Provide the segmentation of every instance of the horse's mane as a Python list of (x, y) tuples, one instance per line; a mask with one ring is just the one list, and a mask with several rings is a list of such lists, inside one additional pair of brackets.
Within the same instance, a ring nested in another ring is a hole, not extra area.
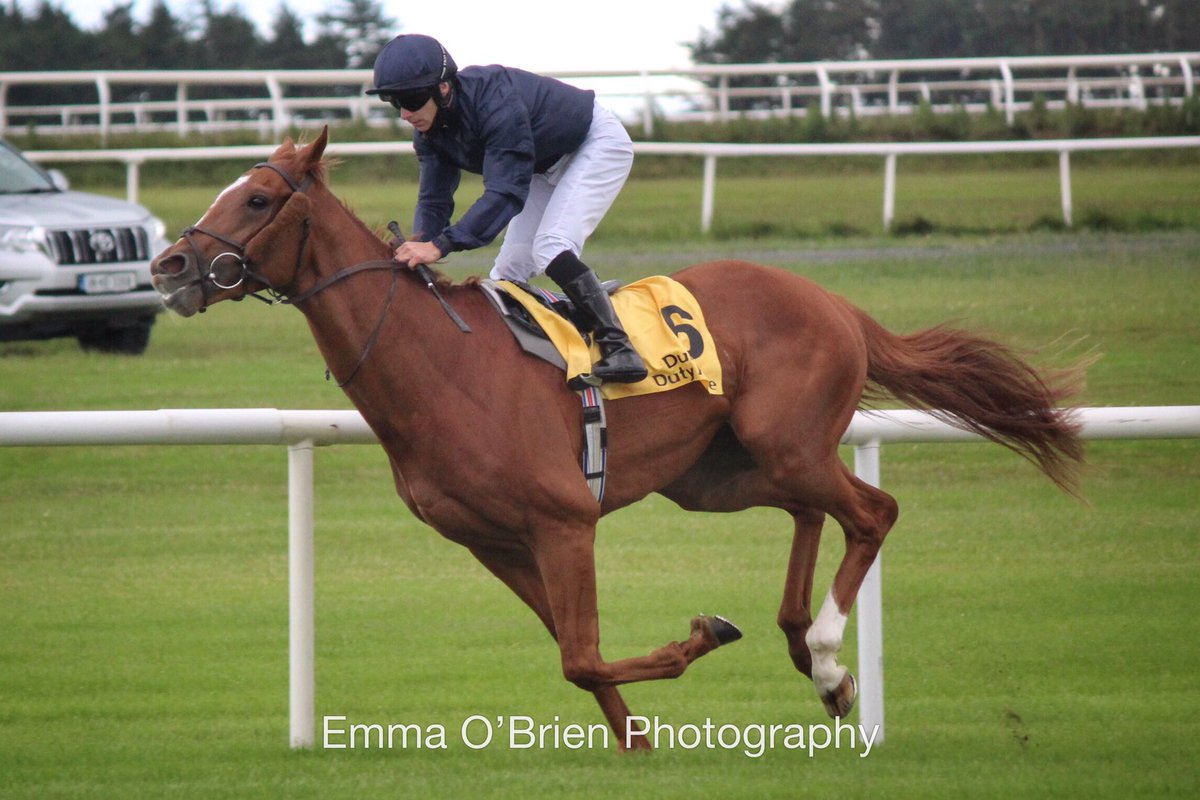
[[(290, 174), (296, 174), (307, 166), (307, 175), (317, 184), (329, 190), (328, 179), (330, 171), (341, 163), (339, 159), (324, 157), (314, 165), (301, 166), (298, 162), (308, 144), (302, 137), (299, 143), (294, 143), (288, 136), (271, 157), (271, 160), (279, 163), (282, 168), (289, 169)], [(380, 258), (388, 258), (391, 254), (383, 235), (380, 231), (369, 228), (354, 211), (339, 197), (330, 190), (329, 195), (346, 211), (346, 215), (358, 229), (379, 243)]]
[[(328, 180), (329, 172), (342, 162), (338, 159), (324, 157), (314, 166), (300, 165), (300, 158), (308, 144), (302, 137), (297, 144), (288, 136), (269, 159), (277, 163), (291, 174), (296, 174), (307, 168), (307, 175), (316, 183), (329, 190)], [(359, 230), (378, 243), (379, 254), (380, 259), (389, 259), (392, 251), (388, 245), (390, 232), (373, 230), (339, 197), (330, 190), (329, 195), (346, 211), (346, 215)], [(438, 286), (447, 287), (453, 285), (453, 281), (438, 270), (432, 269)]]

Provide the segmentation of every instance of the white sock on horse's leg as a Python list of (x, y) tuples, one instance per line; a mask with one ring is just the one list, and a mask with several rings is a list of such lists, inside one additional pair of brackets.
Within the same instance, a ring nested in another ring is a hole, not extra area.
[(831, 692), (839, 686), (847, 673), (847, 668), (837, 663), (837, 656), (842, 646), (843, 636), (848, 617), (839, 610), (831, 588), (821, 606), (816, 620), (805, 636), (812, 658), (812, 676), (815, 687), (821, 693)]

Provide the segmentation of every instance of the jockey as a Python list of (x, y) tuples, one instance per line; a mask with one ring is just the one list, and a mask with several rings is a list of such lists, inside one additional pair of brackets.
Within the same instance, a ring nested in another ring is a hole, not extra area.
[[(603, 354), (591, 374), (602, 381), (635, 382), (647, 377), (645, 366), (628, 339), (596, 274), (579, 259), (583, 246), (617, 196), (632, 168), (632, 140), (617, 117), (597, 103), (594, 94), (552, 79), (504, 66), (471, 66), (459, 71), (453, 59), (436, 39), (418, 34), (399, 35), (381, 49), (374, 63), (374, 88), (366, 91), (393, 105), (414, 129), (413, 140), (420, 167), (419, 191), (413, 226), (414, 238), (395, 249), (395, 260), (410, 267), (436, 262), (451, 252), (486, 246), (508, 226), (490, 277), (523, 282), (543, 273), (559, 285), (581, 312)], [(463, 169), (483, 176), (484, 194), (452, 225), (455, 192)]]

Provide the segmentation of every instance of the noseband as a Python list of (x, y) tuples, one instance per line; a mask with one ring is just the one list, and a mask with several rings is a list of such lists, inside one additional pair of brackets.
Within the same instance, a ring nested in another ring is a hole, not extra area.
[[(391, 272), (392, 279), (382, 311), (355, 365), (345, 379), (338, 382), (338, 386), (343, 388), (351, 382), (362, 367), (380, 334), (396, 294), (398, 274), (405, 268), (393, 260), (363, 262), (343, 269), (319, 281), (307, 290), (291, 296), (286, 292), (296, 281), (303, 266), (306, 247), (311, 225), (307, 216), (303, 224), (302, 237), (292, 278), (283, 286), (277, 287), (264, 277), (252, 269), (246, 251), (255, 238), (274, 222), (283, 206), (244, 243), (195, 225), (182, 231), (182, 236), (192, 249), (199, 265), (204, 261), (193, 235), (203, 234), (234, 249), (215, 255), (209, 262), (207, 275), (198, 276), (194, 282), (200, 285), (202, 293), (201, 313), (206, 310), (208, 298), (204, 291), (206, 281), (221, 290), (230, 290), (242, 285), (249, 278), (262, 284), (270, 298), (264, 297), (256, 292), (246, 292), (247, 295), (269, 304), (299, 304), (323, 291), (330, 286), (360, 272), (385, 270)], [(423, 265), (416, 270), (451, 319), (466, 334), (472, 330), (445, 301), (438, 289), (432, 273)], [(216, 263), (225, 258), (232, 258), (240, 268), (236, 281), (222, 285), (216, 273)], [(303, 193), (309, 182), (307, 176), (303, 183), (298, 183), (277, 165), (267, 162), (259, 162), (252, 169), (267, 168), (275, 172), (290, 186), (293, 194)], [(392, 231), (403, 241), (397, 226)]]
[[(279, 213), (278, 211), (263, 226), (244, 242), (239, 242), (222, 234), (194, 225), (183, 230), (182, 237), (191, 248), (199, 266), (204, 261), (193, 234), (203, 234), (234, 249), (218, 253), (209, 261), (206, 274), (196, 278), (202, 289), (206, 280), (218, 289), (225, 290), (235, 289), (243, 284), (247, 277), (262, 284), (270, 299), (256, 292), (247, 292), (247, 295), (269, 304), (288, 302), (286, 289), (294, 283), (302, 267), (310, 228), (310, 221), (306, 218), (303, 225), (301, 242), (292, 278), (284, 286), (276, 287), (263, 276), (252, 269), (245, 252), (253, 240), (274, 222)], [(310, 180), (299, 183), (277, 165), (267, 162), (260, 162), (251, 169), (267, 168), (279, 175), (289, 186), (293, 193), (303, 193)], [(237, 279), (227, 284), (221, 283), (216, 271), (216, 265), (223, 259), (232, 259), (239, 268)], [(207, 295), (204, 295), (201, 312), (207, 308)]]

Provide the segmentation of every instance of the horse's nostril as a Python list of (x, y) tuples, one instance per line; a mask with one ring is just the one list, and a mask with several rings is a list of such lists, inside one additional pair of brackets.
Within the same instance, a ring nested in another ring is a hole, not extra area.
[(160, 256), (153, 263), (151, 269), (152, 274), (177, 277), (183, 273), (188, 267), (188, 259), (186, 255), (181, 253)]

